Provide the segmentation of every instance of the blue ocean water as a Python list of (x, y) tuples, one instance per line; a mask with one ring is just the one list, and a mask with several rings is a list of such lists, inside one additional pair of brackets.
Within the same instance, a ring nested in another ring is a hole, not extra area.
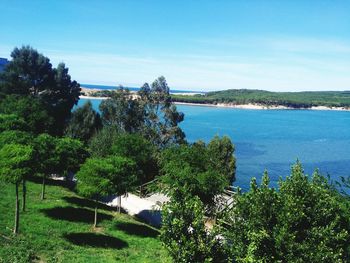
[[(251, 177), (257, 177), (258, 181), (266, 168), (268, 171), (272, 185), (276, 185), (280, 176), (284, 177), (290, 174), (290, 167), (298, 159), (302, 162), (305, 172), (310, 174), (317, 168), (325, 175), (329, 174), (332, 180), (339, 180), (340, 176), (350, 176), (350, 112), (340, 111), (285, 110), (252, 110), (198, 106), (178, 105), (178, 109), (185, 113), (185, 119), (181, 126), (185, 132), (188, 140), (193, 142), (199, 139), (207, 142), (216, 134), (220, 136), (226, 135), (230, 137), (234, 143), (236, 148), (235, 154), (237, 158), (237, 179), (234, 184), (245, 190), (249, 189), (249, 184)], [(99, 100), (92, 100), (93, 105), (96, 110), (100, 102)], [(81, 99), (79, 105), (85, 102)]]
[[(104, 90), (113, 89), (117, 89), (120, 87), (116, 86), (112, 86), (100, 85), (84, 84), (80, 84), (81, 86), (82, 87), (92, 89), (100, 89)], [(195, 91), (181, 90), (177, 90), (171, 89), (170, 92), (175, 94), (178, 93), (200, 93), (204, 94), (206, 92)], [(135, 87), (123, 87), (128, 89), (131, 91), (137, 91), (141, 88)]]

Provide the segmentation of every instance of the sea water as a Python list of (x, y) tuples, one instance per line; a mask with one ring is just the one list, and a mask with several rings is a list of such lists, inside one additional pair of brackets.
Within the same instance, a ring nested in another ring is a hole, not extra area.
[[(249, 189), (249, 183), (252, 177), (256, 177), (258, 182), (266, 168), (271, 179), (271, 185), (276, 186), (280, 177), (284, 178), (290, 174), (291, 165), (299, 159), (303, 166), (306, 173), (311, 174), (317, 167), (323, 175), (329, 175), (332, 180), (340, 180), (340, 176), (350, 176), (350, 112), (346, 111), (286, 110), (252, 110), (198, 106), (178, 105), (177, 109), (185, 114), (185, 119), (180, 125), (186, 134), (187, 140), (191, 142), (198, 140), (209, 141), (214, 135), (229, 136), (235, 145), (235, 155), (237, 159), (236, 185), (245, 190)], [(99, 100), (92, 100), (94, 108), (98, 110)], [(80, 99), (79, 105), (83, 104), (86, 100)]]

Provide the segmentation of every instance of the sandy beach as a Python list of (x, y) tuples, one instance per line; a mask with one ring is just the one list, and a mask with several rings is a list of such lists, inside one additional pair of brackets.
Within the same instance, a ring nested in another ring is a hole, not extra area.
[[(346, 111), (350, 111), (350, 108), (338, 107), (314, 106), (310, 108), (297, 108), (289, 107), (281, 105), (275, 106), (271, 105), (253, 104), (252, 103), (246, 104), (236, 104), (228, 103), (208, 104), (196, 103), (178, 102), (173, 102), (177, 105), (203, 106), (206, 107), (229, 108), (241, 109), (254, 110), (323, 110)], [(91, 95), (102, 90), (98, 89), (93, 89), (82, 87), (81, 86), (81, 90), (84, 95), (79, 96), (81, 99), (102, 100), (108, 99), (108, 97), (97, 97)], [(182, 95), (193, 96), (199, 93), (176, 93), (176, 95)], [(137, 96), (135, 91), (130, 91), (130, 92), (134, 98)]]
[[(341, 107), (332, 107), (320, 106), (316, 106), (309, 108), (295, 108), (283, 106), (282, 105), (276, 106), (269, 106), (257, 104), (226, 104), (222, 103), (214, 104), (205, 104), (195, 103), (177, 102), (173, 102), (177, 105), (202, 106), (205, 107), (230, 108), (238, 109), (257, 110), (324, 110), (345, 111), (350, 111), (350, 109)], [(104, 100), (109, 98), (107, 97), (98, 97), (81, 95), (80, 97), (81, 99), (100, 100)]]

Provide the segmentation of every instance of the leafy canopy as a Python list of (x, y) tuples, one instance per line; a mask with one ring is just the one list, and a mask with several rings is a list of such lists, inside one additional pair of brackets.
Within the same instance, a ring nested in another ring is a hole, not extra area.
[(0, 132), (11, 130), (21, 130), (25, 131), (29, 129), (28, 128), (26, 122), (21, 118), (20, 118), (15, 114), (1, 114), (0, 112)]
[(269, 179), (267, 173), (264, 174), (261, 186), (257, 186), (256, 179), (252, 179), (250, 191), (240, 195), (236, 198), (236, 205), (229, 211), (225, 220), (228, 224), (225, 236), (232, 244), (232, 254), (237, 262), (348, 262), (350, 258), (350, 226), (349, 201), (341, 196), (328, 184), (327, 180), (316, 171), (311, 178), (304, 174), (301, 164), (297, 162), (292, 169), (291, 175), (284, 180), (279, 182), (279, 186), (277, 190), (269, 187)]
[(100, 129), (102, 125), (100, 115), (93, 109), (90, 101), (88, 101), (82, 106), (73, 111), (70, 119), (69, 124), (66, 130), (66, 135), (72, 138), (80, 140), (84, 142), (88, 142), (93, 135)]
[(32, 149), (30, 146), (26, 146), (17, 144), (5, 144), (0, 150), (0, 177), (3, 181), (12, 183), (17, 184), (25, 178), (30, 172), (30, 163), (32, 160)]
[(57, 129), (56, 125), (52, 116), (49, 115), (47, 110), (44, 104), (40, 99), (32, 97), (26, 96), (13, 95), (9, 95), (0, 101), (0, 112), (4, 114), (15, 115), (18, 119), (14, 128), (28, 131), (37, 134), (48, 132), (53, 133), (55, 129)]
[(132, 94), (129, 90), (121, 88), (114, 92), (110, 99), (104, 100), (100, 105), (102, 120), (104, 126), (115, 127), (119, 132), (134, 133), (138, 133), (158, 147), (163, 148), (173, 144), (180, 144), (185, 142), (185, 135), (178, 124), (184, 120), (184, 114), (177, 111), (176, 107), (171, 101), (171, 97), (169, 92), (169, 88), (164, 77), (160, 77), (153, 82), (151, 88), (146, 82), (137, 94)]
[(132, 159), (136, 164), (138, 171), (138, 184), (140, 185), (149, 181), (153, 179), (158, 173), (158, 168), (156, 155), (157, 153), (156, 148), (148, 141), (139, 134), (130, 134), (124, 133), (119, 135), (113, 143), (111, 151), (112, 155), (123, 156)]
[(185, 196), (180, 199), (173, 199), (162, 208), (162, 219), (161, 240), (168, 251), (174, 262), (181, 262), (185, 263), (190, 262), (230, 262), (230, 258), (228, 253), (227, 245), (224, 241), (217, 237), (217, 231), (212, 231), (210, 232), (206, 230), (204, 222), (204, 208), (202, 203), (197, 197)]
[[(191, 145), (183, 145), (171, 147), (162, 152), (161, 163), (161, 169), (163, 174), (160, 178), (165, 188), (166, 192), (172, 196), (177, 197), (186, 194), (199, 197), (202, 202), (209, 208), (215, 206), (215, 196), (221, 194), (226, 187), (229, 186), (231, 175), (226, 174), (227, 168), (226, 164), (231, 162), (222, 161), (219, 152), (214, 152), (213, 147), (216, 151), (216, 147), (210, 146), (212, 147), (207, 146), (202, 142), (198, 142)], [(226, 155), (230, 161), (233, 158), (232, 155)], [(215, 141), (220, 139), (214, 138)]]
[[(66, 119), (70, 116), (72, 107), (76, 104), (79, 99), (80, 91), (80, 86), (76, 81), (72, 81), (68, 71), (64, 64), (60, 63), (57, 68), (53, 68), (48, 58), (29, 46), (24, 46), (20, 48), (15, 48), (11, 54), (12, 59), (0, 75), (0, 93), (8, 95), (18, 95), (21, 97), (29, 97), (38, 99), (42, 103), (47, 114), (55, 120), (55, 129), (51, 130), (52, 133), (60, 135), (63, 131)], [(41, 130), (37, 132), (47, 132), (47, 130)]]
[(81, 167), (76, 176), (78, 180), (77, 191), (83, 196), (88, 198), (95, 199), (112, 194), (116, 194), (120, 195), (133, 188), (136, 180), (136, 175), (137, 171), (135, 162), (130, 159), (118, 156), (101, 159), (102, 158), (89, 158)]

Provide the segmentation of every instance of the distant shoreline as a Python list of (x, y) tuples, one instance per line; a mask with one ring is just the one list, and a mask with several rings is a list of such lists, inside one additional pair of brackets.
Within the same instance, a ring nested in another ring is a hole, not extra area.
[(227, 108), (243, 109), (256, 110), (324, 110), (345, 111), (350, 111), (350, 109), (345, 108), (341, 107), (334, 107), (318, 106), (314, 106), (310, 108), (302, 108), (288, 107), (281, 105), (276, 106), (272, 106), (256, 104), (224, 104), (226, 103), (210, 104), (206, 103), (206, 104), (197, 103), (177, 102), (173, 102), (177, 105), (181, 105), (202, 106), (208, 107)]
[[(239, 109), (254, 110), (322, 110), (343, 111), (350, 111), (350, 109), (345, 108), (341, 107), (334, 107), (318, 106), (314, 106), (310, 108), (297, 108), (282, 106), (283, 105), (275, 106), (271, 106), (256, 104), (224, 104), (226, 103), (211, 104), (205, 103), (207, 104), (196, 103), (178, 102), (174, 102), (175, 105), (201, 106), (206, 107), (227, 108)], [(81, 99), (100, 100), (104, 100), (109, 98), (107, 97), (98, 97), (81, 95), (80, 97)]]

